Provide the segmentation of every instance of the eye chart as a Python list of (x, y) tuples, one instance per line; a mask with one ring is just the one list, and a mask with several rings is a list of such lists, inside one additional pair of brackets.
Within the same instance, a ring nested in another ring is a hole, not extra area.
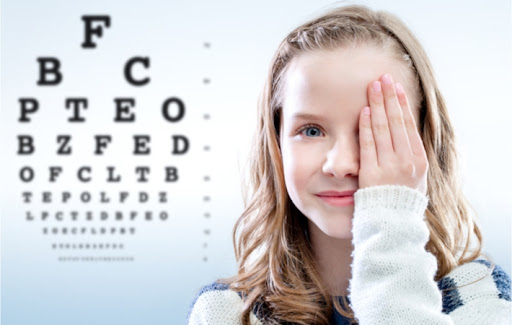
[(156, 2), (150, 7), (141, 7), (141, 3), (75, 4), (2, 1), (2, 139), (4, 182), (2, 197), (2, 322), (6, 324), (50, 323), (55, 324), (138, 324), (147, 322), (158, 324), (182, 322), (191, 297), (182, 297), (213, 277), (228, 276), (236, 269), (230, 235), (232, 226), (243, 208), (240, 187), (242, 156), (251, 135), (243, 121), (250, 117), (241, 105), (229, 101), (244, 96), (255, 103), (256, 85), (250, 95), (230, 84), (224, 38), (208, 32), (206, 26), (215, 24), (206, 17), (199, 23), (193, 20), (195, 7), (166, 6)]

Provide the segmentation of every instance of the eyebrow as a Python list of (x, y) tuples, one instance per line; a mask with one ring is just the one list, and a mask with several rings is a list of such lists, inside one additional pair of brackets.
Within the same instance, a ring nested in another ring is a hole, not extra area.
[(292, 115), (292, 120), (310, 120), (323, 121), (325, 118), (319, 115), (317, 115), (309, 113), (300, 113), (300, 112)]

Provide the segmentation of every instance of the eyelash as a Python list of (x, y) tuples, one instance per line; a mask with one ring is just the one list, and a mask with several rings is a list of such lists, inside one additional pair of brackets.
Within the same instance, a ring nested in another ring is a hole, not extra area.
[(298, 131), (297, 129), (297, 134), (300, 134), (309, 129), (314, 128), (319, 130), (322, 134), (324, 133), (320, 127), (316, 125), (310, 124), (309, 124), (302, 126)]

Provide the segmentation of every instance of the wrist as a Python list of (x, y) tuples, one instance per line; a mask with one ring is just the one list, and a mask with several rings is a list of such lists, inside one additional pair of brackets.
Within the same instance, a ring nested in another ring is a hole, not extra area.
[(418, 190), (402, 185), (377, 185), (359, 189), (354, 195), (354, 199), (355, 209), (368, 209), (375, 208), (399, 210), (406, 210), (414, 213), (423, 215), (428, 203), (428, 197)]

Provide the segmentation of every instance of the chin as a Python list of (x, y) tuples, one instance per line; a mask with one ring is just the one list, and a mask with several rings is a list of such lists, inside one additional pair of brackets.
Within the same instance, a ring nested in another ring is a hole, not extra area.
[(333, 238), (340, 239), (352, 239), (352, 234), (351, 229), (343, 229), (334, 231), (333, 230), (323, 231), (325, 235), (326, 235)]
[[(321, 233), (329, 237), (337, 239), (352, 239), (352, 220), (345, 218), (334, 218), (336, 219), (325, 220), (319, 223), (309, 221), (314, 224), (317, 233)], [(310, 224), (310, 228), (314, 226)]]

